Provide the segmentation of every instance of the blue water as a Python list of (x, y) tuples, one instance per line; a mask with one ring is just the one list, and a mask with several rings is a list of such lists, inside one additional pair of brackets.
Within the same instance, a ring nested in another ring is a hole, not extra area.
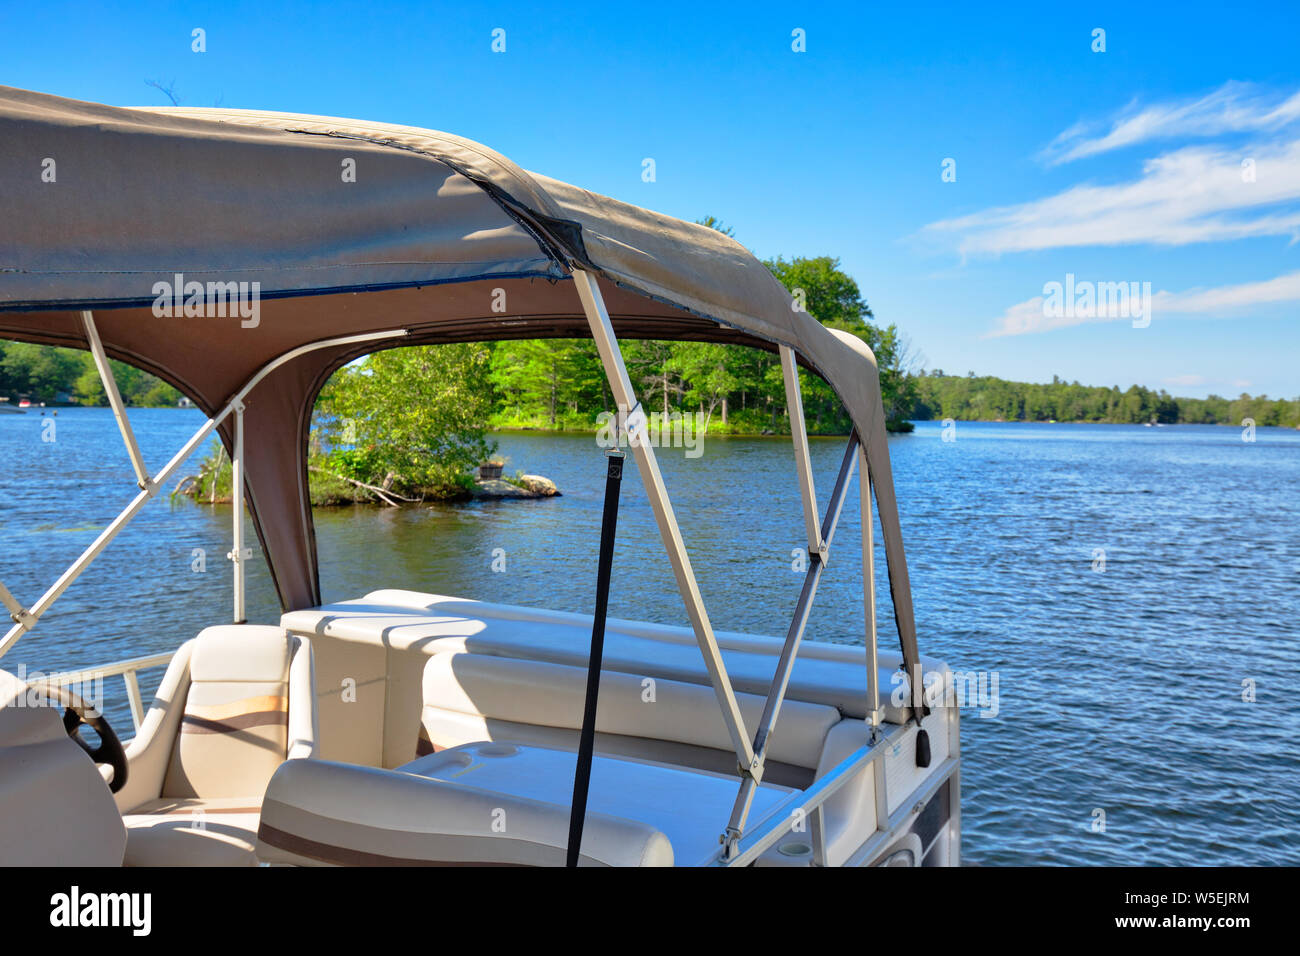
[[(1300, 864), (1300, 705), (1294, 692), (1300, 672), (1300, 432), (1261, 428), (1249, 443), (1235, 427), (958, 423), (948, 442), (939, 423), (919, 423), (916, 433), (890, 440), (923, 653), (961, 670), (997, 674), (997, 715), (962, 711), (964, 853), (970, 863)], [(553, 477), (565, 495), (551, 500), (390, 509), (346, 508), (316, 514), (325, 600), (354, 597), (376, 587), (401, 587), (577, 611), (590, 611), (604, 474), (601, 452), (587, 436), (498, 435), (508, 466)], [(230, 618), (229, 509), (156, 499), (5, 659), (5, 669), (59, 670), (172, 649), (204, 626)], [(659, 456), (711, 616), (718, 628), (783, 634), (802, 579), (790, 566), (804, 533), (788, 439), (707, 439), (698, 459), (664, 448)], [(130, 499), (135, 481), (109, 411), (61, 409), (52, 441), (42, 441), (41, 414), (0, 416), (0, 527), (6, 542), (0, 580), (30, 604)], [(639, 480), (630, 471), (624, 492), (610, 610), (617, 616), (686, 623)], [(860, 642), (863, 629), (855, 487), (809, 625), (812, 640)], [(136, 410), (131, 413), (146, 459), (156, 470), (202, 421), (193, 410)], [(255, 563), (247, 591), (250, 620), (274, 621), (279, 613), (264, 566)], [(843, 446), (839, 438), (812, 442), (821, 500), (827, 499)], [(881, 574), (882, 644), (888, 645), (889, 603)], [(124, 701), (116, 698), (106, 711), (129, 734)], [(194, 571), (195, 549), (204, 549), (206, 569)], [(506, 571), (491, 570), (503, 552)]]

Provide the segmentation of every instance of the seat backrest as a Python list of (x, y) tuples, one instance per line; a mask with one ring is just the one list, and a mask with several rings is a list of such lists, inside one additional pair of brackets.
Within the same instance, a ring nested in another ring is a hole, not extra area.
[(31, 692), (25, 682), (0, 669), (0, 809), (0, 864), (7, 866), (59, 866), (92, 867), (121, 865), (126, 843), (126, 831), (105, 781), (84, 751), (69, 738), (61, 717), (63, 710)]
[[(468, 653), (439, 653), (425, 665), (419, 751), (429, 752), (478, 740), (506, 739), (549, 746), (570, 746), (582, 724), (587, 677), (585, 668)], [(734, 771), (736, 757), (713, 690), (702, 686), (605, 670), (602, 674), (596, 725), (599, 750), (709, 770)], [(828, 732), (841, 719), (834, 707), (786, 700), (771, 736), (768, 752), (772, 764), (803, 770), (807, 780), (791, 780), (791, 784), (807, 784), (818, 761)], [(754, 695), (737, 693), (737, 702), (749, 729), (758, 725), (765, 699)], [(537, 734), (538, 728), (550, 728), (551, 734)]]
[(289, 668), (298, 640), (280, 627), (253, 625), (230, 625), (206, 628), (195, 639), (189, 667), (190, 683), (161, 794), (165, 797), (238, 797), (262, 794), (276, 768), (287, 758), (289, 735)]

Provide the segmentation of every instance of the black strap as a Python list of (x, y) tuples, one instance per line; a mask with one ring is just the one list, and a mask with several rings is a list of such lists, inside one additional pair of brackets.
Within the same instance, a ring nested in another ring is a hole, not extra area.
[(566, 867), (577, 867), (579, 857), (589, 791), (605, 627), (624, 455), (616, 449), (607, 453), (608, 464), (598, 563), (597, 591), (591, 642), (583, 720), (580, 737), (571, 808)]

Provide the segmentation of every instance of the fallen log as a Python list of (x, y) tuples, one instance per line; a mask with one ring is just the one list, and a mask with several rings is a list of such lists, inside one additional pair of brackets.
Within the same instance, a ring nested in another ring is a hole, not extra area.
[(334, 473), (325, 470), (315, 466), (309, 466), (310, 471), (328, 475), (373, 493), (388, 505), (394, 507), (401, 507), (393, 498), (410, 503), (417, 503), (419, 499), (409, 498), (392, 491), (372, 485)]

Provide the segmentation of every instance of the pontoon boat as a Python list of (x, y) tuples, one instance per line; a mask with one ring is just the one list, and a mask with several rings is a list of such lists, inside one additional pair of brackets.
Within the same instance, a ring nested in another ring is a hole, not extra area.
[[(0, 654), (31, 633), (78, 577), (214, 433), (234, 462), (233, 621), (175, 637), (175, 654), (102, 663), (31, 684), (0, 670), (0, 864), (440, 864), (561, 865), (573, 854), (582, 865), (948, 865), (960, 862), (959, 724), (947, 666), (919, 655), (874, 356), (857, 337), (821, 326), (744, 247), (722, 234), (527, 172), (485, 146), (441, 132), (350, 120), (225, 109), (124, 109), (0, 87), (0, 338), (90, 350), (139, 484), (129, 505), (42, 595), (0, 594), (11, 620)], [(496, 604), (436, 593), (383, 590), (328, 605), (321, 598), (305, 459), (310, 416), (319, 388), (342, 365), (375, 350), (418, 344), (577, 336), (594, 338), (619, 413), (620, 439), (644, 484), (690, 626), (678, 627)], [(779, 353), (784, 375), (802, 512), (810, 562), (787, 632), (777, 637), (714, 631), (618, 343), (626, 337), (735, 343)], [(820, 580), (832, 554), (855, 468), (860, 470), (864, 622), (860, 647), (802, 640)], [(176, 386), (209, 418), (158, 471), (143, 461), (108, 359), (135, 365)], [(830, 383), (854, 424), (829, 498), (814, 483), (798, 385), (800, 365)], [(244, 507), (248, 507), (284, 613), (278, 621), (246, 622)], [(85, 676), (122, 677), (135, 727), (124, 743), (76, 689)], [(878, 650), (872, 507), (883, 539), (898, 652)], [(165, 676), (146, 710), (136, 673), (165, 665)], [(586, 802), (572, 848), (575, 796)], [(79, 736), (82, 723), (99, 733), (94, 749)]]

